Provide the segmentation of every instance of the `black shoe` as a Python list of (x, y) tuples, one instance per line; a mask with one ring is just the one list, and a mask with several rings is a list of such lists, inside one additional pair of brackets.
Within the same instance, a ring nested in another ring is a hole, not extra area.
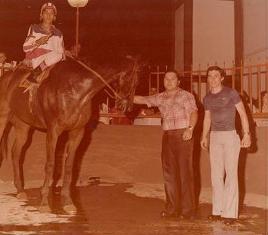
[(192, 214), (188, 214), (184, 215), (180, 215), (179, 218), (181, 220), (195, 220), (196, 218), (196, 216)]
[(42, 71), (40, 67), (37, 67), (37, 68), (33, 70), (27, 79), (29, 81), (32, 83), (38, 83), (37, 80), (38, 76), (42, 73)]
[(224, 224), (230, 226), (228, 225), (233, 225), (237, 220), (234, 218), (223, 218), (223, 222)]
[(214, 221), (219, 221), (223, 218), (219, 215), (209, 215), (208, 218), (209, 220)]
[(31, 73), (27, 79), (29, 82), (37, 84), (37, 82), (33, 75)]
[(166, 211), (162, 211), (161, 210), (160, 217), (164, 219), (173, 218), (177, 218), (178, 216), (178, 214), (176, 213), (169, 213)]

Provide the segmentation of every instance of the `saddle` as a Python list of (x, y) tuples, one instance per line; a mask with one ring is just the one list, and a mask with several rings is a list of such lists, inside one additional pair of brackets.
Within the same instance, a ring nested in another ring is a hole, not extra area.
[(31, 113), (35, 113), (32, 111), (35, 110), (36, 106), (34, 100), (35, 100), (34, 97), (35, 97), (37, 93), (37, 89), (42, 83), (45, 79), (47, 79), (51, 70), (55, 65), (48, 67), (38, 75), (36, 79), (36, 83), (34, 83), (28, 80), (28, 78), (31, 74), (32, 70), (32, 68), (22, 63), (20, 63), (17, 68), (18, 69), (26, 70), (27, 71), (23, 77), (22, 77), (20, 83), (19, 81), (18, 87), (25, 88), (23, 92), (24, 93), (29, 92), (29, 108)]
[(48, 67), (38, 75), (36, 79), (36, 83), (34, 83), (28, 80), (29, 75), (30, 76), (32, 69), (22, 63), (19, 66), (20, 69), (24, 69), (29, 70), (29, 73), (28, 73), (23, 77), (18, 86), (22, 88), (25, 88), (24, 93), (28, 91), (31, 93), (31, 92), (33, 89), (34, 88), (38, 88), (47, 77), (48, 79), (49, 74), (51, 70), (54, 66), (55, 65)]

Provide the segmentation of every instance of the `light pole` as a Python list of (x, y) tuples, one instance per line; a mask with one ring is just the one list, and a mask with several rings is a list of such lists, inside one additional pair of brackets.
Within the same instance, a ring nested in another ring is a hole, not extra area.
[(77, 58), (78, 54), (79, 40), (79, 8), (82, 7), (86, 6), (88, 2), (88, 0), (67, 0), (68, 2), (71, 6), (76, 8), (76, 26), (75, 43), (75, 55)]

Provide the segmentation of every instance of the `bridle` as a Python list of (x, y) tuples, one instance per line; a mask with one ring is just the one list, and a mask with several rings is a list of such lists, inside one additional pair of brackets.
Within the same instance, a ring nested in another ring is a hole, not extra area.
[(131, 75), (131, 79), (130, 90), (128, 97), (127, 97), (129, 101), (130, 101), (129, 106), (132, 106), (133, 104), (134, 97), (137, 85), (138, 79), (138, 73), (139, 67), (136, 59), (135, 61)]
[[(68, 54), (65, 55), (78, 63), (86, 69), (92, 73), (106, 85), (112, 92), (114, 96), (112, 96), (106, 89), (106, 93), (112, 98), (121, 100), (123, 99), (111, 86), (101, 75), (87, 65), (83, 62), (75, 57), (68, 53)], [(133, 68), (131, 75), (132, 79), (130, 80), (132, 81), (131, 84), (130, 94), (128, 96), (129, 100), (133, 101), (135, 93), (137, 83), (137, 79), (138, 65), (137, 60), (135, 60)], [(113, 75), (116, 76), (120, 75), (119, 79), (126, 75), (125, 74), (124, 72), (120, 72), (120, 73)]]
[(75, 57), (71, 56), (73, 55), (66, 54), (66, 56), (72, 59), (78, 63), (82, 66), (87, 70), (94, 74), (97, 78), (101, 80), (109, 89), (113, 92), (114, 96), (120, 99), (122, 99), (121, 97), (109, 84), (102, 76), (83, 62)]

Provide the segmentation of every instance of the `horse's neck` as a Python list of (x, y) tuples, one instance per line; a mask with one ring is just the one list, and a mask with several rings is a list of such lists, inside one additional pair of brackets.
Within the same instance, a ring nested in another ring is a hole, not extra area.
[(94, 88), (94, 95), (100, 91), (105, 87), (107, 86), (106, 83), (110, 84), (112, 82), (119, 79), (120, 77), (120, 73), (117, 73), (113, 72), (113, 73), (102, 75), (102, 76), (105, 81), (104, 83), (100, 78), (95, 78), (96, 80)]

